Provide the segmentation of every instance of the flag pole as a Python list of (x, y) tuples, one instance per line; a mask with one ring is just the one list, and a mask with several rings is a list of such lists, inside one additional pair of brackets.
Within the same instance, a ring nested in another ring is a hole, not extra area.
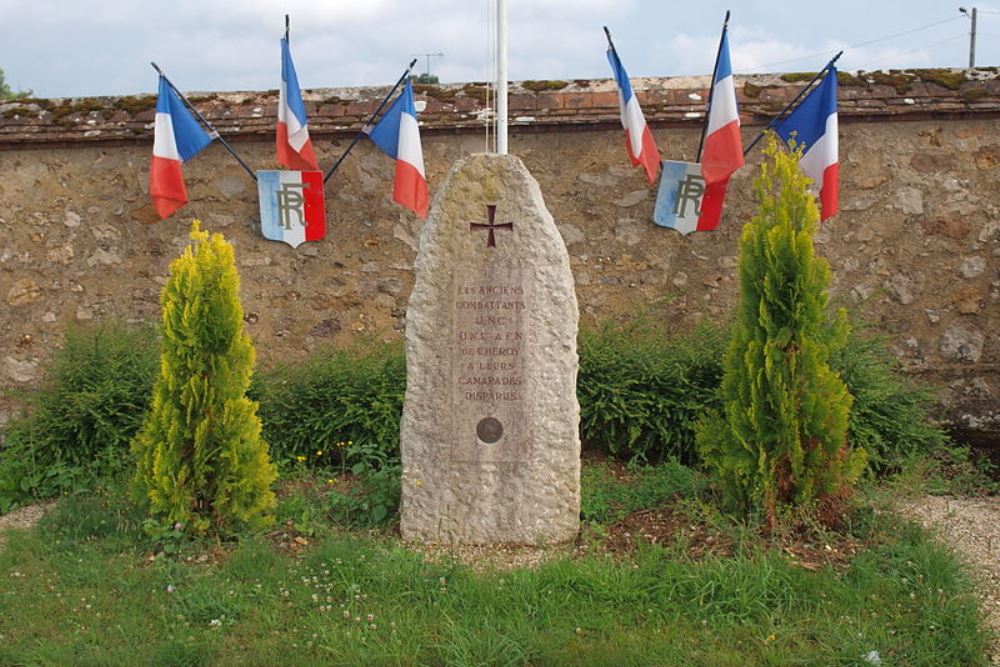
[(284, 36), (286, 43), (290, 43), (289, 39), (290, 23), (290, 19), (289, 14), (285, 14), (285, 32)]
[(832, 68), (844, 52), (840, 51), (824, 67), (798, 94), (776, 117), (771, 120), (768, 124), (747, 147), (743, 152), (745, 157), (763, 137), (767, 131), (773, 128), (788, 112), (816, 83), (830, 68)]
[(602, 26), (607, 38), (608, 44), (610, 50), (616, 52), (615, 46), (614, 46), (610, 32), (607, 26)]
[(334, 164), (333, 164), (324, 177), (324, 184), (330, 179), (343, 161), (363, 137), (367, 135), (372, 123), (401, 84), (406, 80), (418, 59), (414, 58), (389, 92), (384, 98), (381, 103), (371, 115), (368, 120), (362, 128), (355, 136), (347, 148)]
[(214, 139), (218, 139), (224, 147), (239, 163), (247, 172), (254, 181), (258, 180), (255, 173), (237, 153), (233, 147), (219, 133), (213, 125), (189, 102), (185, 96), (169, 79), (155, 62), (150, 62), (151, 65), (164, 80), (178, 95), (182, 101), (210, 131), (209, 136)]
[(728, 23), (730, 19), (730, 9), (726, 12), (723, 26), (709, 88), (709, 96), (706, 109), (705, 121), (702, 128), (697, 155), (696, 162), (700, 164), (706, 134), (710, 117), (716, 80), (722, 48), (728, 28)]
[(497, 142), (497, 154), (502, 155), (508, 155), (508, 63), (507, 40), (507, 0), (497, 0), (497, 81), (496, 86), (497, 116), (496, 138)]

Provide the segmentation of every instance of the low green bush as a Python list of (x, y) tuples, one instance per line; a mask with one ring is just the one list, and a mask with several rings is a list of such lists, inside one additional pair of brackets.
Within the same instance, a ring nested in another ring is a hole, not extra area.
[(337, 524), (363, 528), (374, 528), (383, 526), (398, 518), (401, 495), (401, 468), (397, 465), (387, 465), (360, 478), (357, 488), (342, 492), (338, 490), (333, 491), (327, 498), (330, 516)]
[(39, 389), (28, 395), (28, 410), (9, 424), (4, 448), (0, 450), (0, 513), (31, 498), (47, 497), (85, 486), (94, 474), (120, 470), (130, 466), (128, 443), (140, 426), (158, 364), (158, 346), (154, 328), (129, 326), (117, 321), (108, 321), (97, 325), (72, 327), (67, 331), (63, 347), (56, 351), (47, 367), (47, 379)]
[(405, 359), (401, 344), (372, 343), (355, 348), (326, 350), (301, 363), (284, 365), (257, 377), (250, 394), (260, 403), (259, 414), (263, 424), (265, 440), (270, 443), (272, 458), (280, 463), (299, 461), (313, 467), (340, 468), (358, 474), (396, 464), (399, 460), (399, 427), (405, 390)]
[(940, 427), (928, 418), (933, 405), (934, 394), (927, 386), (919, 384), (899, 372), (898, 363), (886, 349), (885, 341), (868, 330), (851, 334), (846, 346), (831, 357), (831, 366), (840, 373), (854, 399), (849, 417), (848, 439), (853, 447), (864, 449), (868, 455), (870, 469), (878, 473), (894, 471), (909, 459), (935, 451), (948, 442), (948, 437)]
[[(127, 465), (127, 444), (139, 427), (157, 369), (158, 347), (153, 329), (110, 322), (68, 331), (65, 345), (49, 364), (47, 382), (30, 397), (31, 410), (9, 424), (5, 447), (0, 450), (0, 513), (31, 497), (44, 497), (89, 486), (93, 475)], [(704, 409), (717, 406), (727, 328), (707, 325), (688, 335), (671, 337), (640, 321), (621, 325), (608, 324), (580, 332), (578, 393), (581, 409), (581, 435), (588, 448), (607, 452), (616, 458), (641, 463), (676, 459), (685, 464), (695, 463), (694, 422)], [(400, 343), (375, 343), (347, 349), (323, 350), (303, 362), (256, 374), (249, 395), (260, 402), (259, 413), (274, 461), (363, 474), (399, 464), (399, 425), (405, 388), (405, 357)], [(850, 337), (844, 349), (830, 360), (856, 399), (849, 419), (849, 441), (869, 451), (871, 468), (879, 473), (895, 470), (910, 456), (936, 451), (948, 438), (927, 416), (933, 398), (928, 391), (900, 374), (881, 340), (863, 332)]]
[(673, 458), (688, 464), (695, 462), (694, 425), (706, 408), (718, 406), (717, 388), (721, 380), (721, 360), (728, 331), (723, 327), (701, 326), (694, 333), (671, 338), (642, 321), (618, 325), (609, 323), (592, 330), (581, 330), (579, 338), (580, 366), (577, 387), (581, 413), (581, 437), (587, 447), (604, 451), (618, 458), (634, 462), (654, 463)]
[[(692, 334), (670, 338), (647, 324), (633, 322), (618, 326), (607, 323), (597, 329), (581, 331), (578, 393), (581, 409), (581, 436), (588, 447), (604, 451), (620, 459), (641, 462), (655, 462), (674, 457), (687, 464), (698, 461), (694, 448), (694, 422), (704, 409), (719, 407), (717, 392), (722, 376), (722, 360), (728, 333), (726, 326), (704, 325)], [(854, 399), (848, 422), (848, 442), (868, 452), (870, 470), (879, 474), (895, 471), (910, 458), (934, 452), (949, 441), (945, 432), (930, 418), (935, 394), (927, 387), (902, 374), (895, 359), (887, 351), (885, 341), (865, 328), (851, 332), (844, 347), (830, 358), (831, 367), (840, 374)]]

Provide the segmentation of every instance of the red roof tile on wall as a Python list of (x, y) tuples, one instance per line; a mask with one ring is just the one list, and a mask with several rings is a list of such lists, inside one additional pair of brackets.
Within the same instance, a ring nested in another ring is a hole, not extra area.
[[(1000, 114), (1000, 77), (994, 68), (974, 70), (926, 70), (841, 74), (839, 102), (842, 122), (857, 120), (900, 119)], [(155, 95), (117, 97), (19, 100), (0, 103), (0, 149), (55, 144), (152, 141)], [(523, 130), (619, 124), (619, 110), (613, 80), (583, 81), (528, 81), (512, 84), (509, 99), (510, 125)], [(277, 91), (192, 94), (188, 98), (226, 138), (271, 138), (276, 120)], [(491, 115), (485, 104), (487, 90), (484, 84), (415, 85), (417, 100), (425, 104), (420, 116), (421, 127), (428, 131), (474, 131), (482, 128)], [(648, 120), (653, 126), (702, 124), (709, 77), (641, 78), (632, 80)], [(357, 133), (388, 89), (384, 88), (304, 90), (311, 135), (316, 136)], [(808, 75), (737, 75), (736, 88), (743, 125), (765, 125), (799, 93)]]

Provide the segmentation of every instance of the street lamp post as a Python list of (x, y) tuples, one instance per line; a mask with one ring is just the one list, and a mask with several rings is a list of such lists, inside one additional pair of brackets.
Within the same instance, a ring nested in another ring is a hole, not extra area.
[(964, 7), (959, 7), (959, 11), (963, 14), (969, 17), (971, 22), (970, 37), (969, 68), (975, 68), (975, 63), (976, 36), (977, 22), (977, 8), (972, 6), (971, 13)]

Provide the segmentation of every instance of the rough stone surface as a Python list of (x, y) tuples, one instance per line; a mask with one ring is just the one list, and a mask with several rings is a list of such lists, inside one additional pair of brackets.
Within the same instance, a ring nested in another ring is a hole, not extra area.
[(946, 329), (940, 341), (940, 349), (943, 355), (952, 360), (963, 362), (977, 362), (981, 357), (985, 340), (984, 333), (974, 326), (960, 321), (956, 321)]
[[(327, 186), (328, 238), (293, 250), (260, 237), (256, 191), (238, 164), (216, 146), (183, 166), (191, 202), (172, 218), (160, 221), (148, 199), (150, 135), (116, 143), (66, 142), (33, 148), (0, 143), (0, 393), (31, 387), (15, 380), (4, 358), (38, 359), (40, 370), (62, 343), (65, 328), (80, 317), (159, 322), (159, 294), (171, 260), (183, 249), (192, 217), (234, 242), (241, 274), (241, 295), (262, 370), (278, 362), (297, 362), (328, 345), (345, 346), (360, 338), (401, 339), (410, 294), (420, 221), (391, 201), (393, 163), (368, 142), (360, 143)], [(842, 113), (840, 131), (841, 213), (823, 224), (816, 245), (833, 269), (832, 300), (848, 305), (853, 323), (870, 322), (902, 351), (902, 368), (945, 388), (949, 420), (978, 414), (983, 405), (950, 390), (952, 381), (972, 373), (985, 377), (1000, 397), (1000, 219), (1000, 163), (973, 157), (995, 154), (1000, 123), (995, 111), (935, 118), (909, 117), (870, 123)], [(538, 181), (568, 248), (584, 327), (644, 314), (671, 332), (689, 331), (701, 321), (724, 322), (739, 296), (736, 269), (723, 260), (736, 254), (742, 226), (754, 213), (751, 183), (762, 156), (756, 149), (747, 156), (748, 164), (734, 175), (718, 230), (682, 236), (652, 224), (655, 191), (626, 156), (616, 101), (612, 97), (606, 124), (580, 127), (577, 114), (559, 126), (554, 108), (544, 128), (512, 128), (510, 146)], [(483, 149), (482, 133), (449, 126), (436, 133), (430, 112), (421, 115), (423, 152), (431, 192), (435, 194), (454, 161)], [(700, 136), (700, 123), (670, 125), (653, 119), (650, 126), (667, 159), (694, 159)], [(945, 329), (960, 320), (985, 333), (979, 361), (957, 363), (938, 345)], [(231, 137), (240, 154), (257, 170), (274, 167), (273, 118), (264, 117), (255, 135)], [(933, 151), (954, 154), (949, 173), (917, 171), (912, 157)], [(321, 166), (331, 165), (351, 136), (328, 135), (315, 145)], [(893, 206), (898, 188), (919, 190), (924, 213), (907, 214)], [(884, 102), (892, 87), (853, 88), (858, 108)], [(973, 278), (963, 278), (958, 266), (968, 257), (981, 257), (986, 268)], [(246, 189), (227, 198), (219, 185), (243, 178)], [(742, 139), (747, 145), (761, 128), (747, 116)], [(617, 203), (644, 188), (649, 195), (628, 208)], [(895, 292), (885, 285), (896, 274), (905, 276)], [(903, 344), (910, 335), (919, 342), (919, 353)], [(27, 349), (16, 347), (26, 334), (34, 341)], [(0, 130), (10, 122), (0, 111)]]
[(4, 363), (9, 376), (17, 383), (27, 383), (38, 379), (38, 372), (37, 363), (30, 361), (19, 360), (11, 356), (4, 358)]
[(982, 274), (986, 269), (987, 265), (984, 258), (976, 256), (964, 258), (959, 267), (959, 272), (963, 278), (972, 279)]
[[(568, 253), (538, 185), (517, 157), (480, 154), (457, 161), (436, 197), (429, 217), (422, 230), (406, 324), (407, 386), (401, 429), (403, 484), (401, 529), (404, 539), (434, 543), (486, 543), (551, 544), (572, 540), (579, 530), (579, 408), (576, 397), (578, 310)], [(495, 205), (495, 229), (487, 229), (487, 205)]]

